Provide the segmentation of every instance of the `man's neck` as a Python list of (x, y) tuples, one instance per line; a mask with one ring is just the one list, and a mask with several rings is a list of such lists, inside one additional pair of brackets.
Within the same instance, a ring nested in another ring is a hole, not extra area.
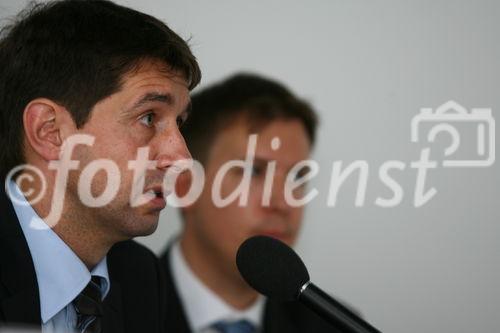
[[(105, 257), (112, 245), (105, 241), (106, 237), (103, 231), (98, 230), (94, 221), (76, 206), (72, 204), (71, 199), (66, 195), (64, 200), (62, 213), (56, 222), (47, 223), (52, 229), (71, 249), (87, 267), (90, 271)], [(31, 205), (35, 212), (45, 221), (45, 217), (49, 216), (52, 209), (53, 195), (53, 191), (48, 189), (46, 195), (38, 202)]]
[(198, 242), (190, 242), (182, 238), (180, 244), (181, 251), (189, 267), (198, 278), (210, 289), (230, 306), (239, 310), (245, 310), (255, 303), (258, 297), (258, 293), (246, 284), (239, 274), (236, 269), (234, 271), (227, 268), (215, 258), (211, 255), (211, 251), (208, 251), (197, 246)]
[(102, 238), (95, 234), (97, 232), (90, 229), (84, 229), (76, 228), (71, 221), (62, 221), (55, 226), (54, 225), (53, 231), (65, 242), (87, 267), (90, 271), (104, 258), (111, 247), (112, 246), (102, 241)]

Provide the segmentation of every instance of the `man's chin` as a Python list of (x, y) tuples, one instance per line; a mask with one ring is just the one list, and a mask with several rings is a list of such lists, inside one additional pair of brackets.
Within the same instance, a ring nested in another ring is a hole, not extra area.
[(155, 224), (155, 225), (143, 230), (138, 231), (134, 237), (139, 237), (148, 236), (152, 234), (156, 231), (158, 224)]
[(126, 223), (126, 226), (124, 232), (127, 236), (128, 240), (129, 239), (137, 237), (149, 236), (157, 230), (159, 218), (159, 213), (155, 214), (149, 214), (140, 218), (132, 220)]

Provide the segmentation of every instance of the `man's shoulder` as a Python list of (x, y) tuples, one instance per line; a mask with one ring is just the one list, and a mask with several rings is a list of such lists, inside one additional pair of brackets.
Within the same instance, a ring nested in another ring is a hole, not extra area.
[(134, 241), (124, 241), (114, 245), (108, 253), (107, 258), (108, 271), (111, 281), (111, 288), (110, 295), (113, 291), (119, 294), (117, 303), (121, 309), (124, 322), (125, 331), (130, 332), (161, 332), (165, 331), (165, 317), (166, 311), (165, 300), (164, 275), (158, 260), (152, 251)]
[(153, 252), (144, 246), (132, 240), (117, 243), (111, 248), (107, 255), (108, 267), (110, 273), (116, 277), (126, 273), (126, 276), (135, 275), (143, 275), (149, 271), (157, 271), (159, 267), (158, 260)]
[(135, 241), (131, 240), (127, 240), (125, 241), (119, 242), (113, 245), (108, 254), (108, 256), (115, 257), (129, 256), (145, 258), (145, 257), (156, 258), (153, 252), (145, 246), (140, 244)]

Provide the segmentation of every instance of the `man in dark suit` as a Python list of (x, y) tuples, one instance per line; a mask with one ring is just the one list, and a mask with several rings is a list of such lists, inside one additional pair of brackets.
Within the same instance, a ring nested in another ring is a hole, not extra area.
[(295, 96), (280, 83), (253, 74), (238, 74), (194, 94), (192, 98), (192, 113), (182, 131), (193, 157), (204, 169), (204, 187), (195, 164), (190, 171), (182, 174), (177, 181), (176, 192), (182, 211), (183, 227), (179, 239), (171, 243), (161, 259), (167, 271), (167, 321), (170, 331), (199, 333), (218, 332), (280, 332), (337, 332), (334, 328), (299, 303), (283, 303), (266, 299), (250, 287), (239, 274), (235, 262), (236, 249), (247, 238), (258, 234), (273, 236), (293, 246), (298, 235), (302, 220), (303, 204), (298, 202), (307, 192), (304, 185), (297, 186), (288, 193), (285, 189), (293, 181), (297, 182), (308, 174), (310, 169), (300, 162), (308, 159), (315, 137), (317, 117), (309, 104)]
[(199, 67), (187, 44), (164, 24), (153, 17), (107, 1), (64, 0), (30, 6), (18, 16), (13, 24), (4, 28), (0, 36), (0, 176), (5, 183), (0, 193), (0, 326), (27, 325), (49, 332), (164, 332), (166, 328), (165, 281), (159, 262), (149, 250), (128, 239), (152, 233), (156, 228), (160, 211), (165, 207), (169, 171), (176, 161), (191, 158), (178, 127), (186, 117), (190, 104), (189, 91), (201, 80)]

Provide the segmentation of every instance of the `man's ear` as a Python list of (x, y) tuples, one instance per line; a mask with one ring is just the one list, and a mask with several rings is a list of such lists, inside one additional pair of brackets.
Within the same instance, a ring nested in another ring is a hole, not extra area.
[(76, 130), (76, 126), (70, 114), (65, 108), (50, 100), (42, 98), (31, 101), (26, 107), (23, 116), (23, 124), (26, 138), (26, 142), (34, 152), (47, 161), (58, 159), (63, 140), (70, 135), (72, 131)]

